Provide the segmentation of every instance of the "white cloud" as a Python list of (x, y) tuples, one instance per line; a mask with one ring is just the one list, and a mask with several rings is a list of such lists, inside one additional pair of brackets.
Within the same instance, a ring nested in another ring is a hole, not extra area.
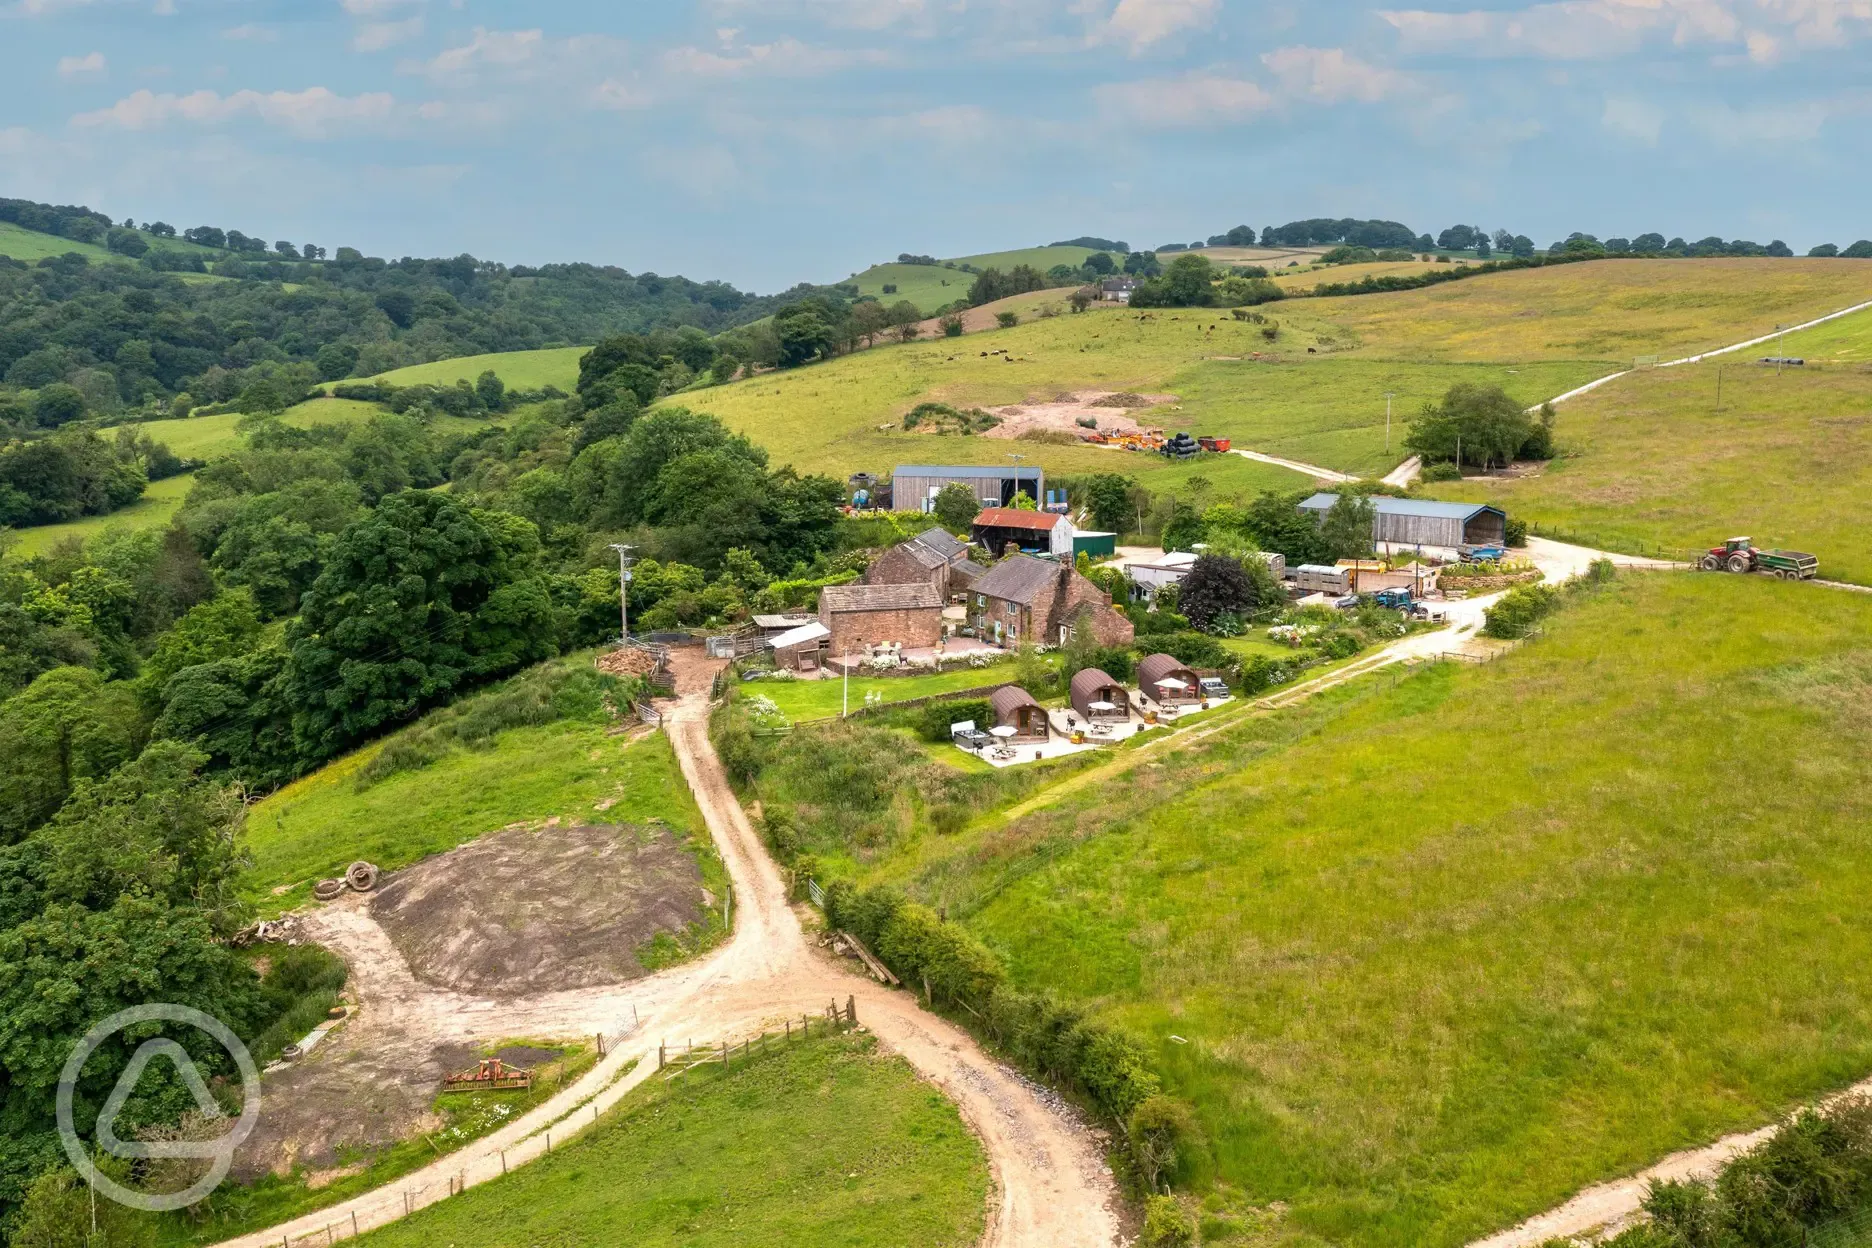
[(432, 79), (462, 82), (474, 79), (483, 69), (523, 66), (537, 58), (546, 49), (541, 29), (518, 31), (495, 31), (477, 26), (468, 43), (444, 50), (429, 62), (407, 62), (400, 68), (424, 74)]
[(1650, 146), (1655, 146), (1659, 139), (1664, 120), (1663, 112), (1647, 101), (1630, 97), (1609, 97), (1605, 102), (1601, 123), (1605, 129), (1614, 134)]
[[(711, 9), (722, 14), (754, 14), (763, 18), (787, 17), (810, 18), (836, 29), (881, 30), (907, 25), (928, 32), (933, 7), (929, 0), (716, 0)], [(966, 14), (967, 4), (955, 4), (952, 9)]]
[(1557, 0), (1520, 9), (1441, 12), (1422, 10), (1380, 10), (1380, 15), (1397, 30), (1408, 52), (1469, 52), (1479, 56), (1526, 56), (1558, 60), (1597, 60), (1629, 55), (1652, 39), (1666, 38), (1677, 47), (1713, 44), (1741, 47), (1752, 62), (1767, 64), (1783, 59), (1792, 47), (1838, 47), (1872, 32), (1872, 0)]
[(720, 53), (687, 46), (668, 50), (663, 54), (662, 62), (666, 70), (676, 75), (715, 78), (736, 77), (753, 73), (763, 73), (781, 76), (815, 76), (857, 66), (886, 64), (893, 60), (888, 53), (872, 50), (848, 50), (811, 47), (792, 37), (762, 45), (733, 46), (731, 41)]
[(86, 55), (61, 57), (57, 65), (57, 70), (60, 76), (67, 79), (94, 76), (104, 74), (106, 67), (106, 59), (101, 52), (94, 51)]
[(1220, 10), (1220, 0), (1120, 0), (1107, 24), (1107, 30), (1111, 36), (1130, 45), (1135, 53), (1186, 30), (1207, 28)]
[(396, 102), (388, 93), (370, 93), (349, 97), (339, 95), (324, 87), (314, 87), (298, 92), (241, 90), (225, 96), (211, 90), (201, 90), (185, 95), (138, 90), (108, 108), (74, 116), (72, 123), (81, 127), (111, 127), (136, 131), (155, 129), (176, 121), (209, 126), (249, 116), (307, 137), (322, 137), (339, 127), (380, 122), (390, 117)]
[(1350, 55), (1342, 49), (1325, 49), (1298, 46), (1280, 49), (1263, 55), (1261, 61), (1276, 77), (1282, 95), (1289, 98), (1304, 98), (1323, 103), (1335, 103), (1347, 100), (1374, 102), (1409, 92), (1415, 85), (1409, 75), (1369, 64)]
[(589, 102), (593, 107), (610, 111), (631, 111), (647, 107), (653, 102), (653, 94), (639, 84), (615, 78), (607, 78), (596, 86), (590, 93)]
[(1101, 105), (1114, 119), (1128, 120), (1148, 126), (1170, 128), (1214, 126), (1249, 121), (1277, 107), (1275, 97), (1261, 84), (1246, 79), (1207, 72), (1195, 72), (1178, 77), (1113, 84), (1097, 90)]
[(248, 23), (225, 29), (220, 33), (223, 40), (265, 43), (277, 42), (280, 36), (277, 29), (254, 23)]
[(416, 37), (424, 30), (424, 19), (420, 14), (403, 20), (380, 22), (365, 22), (358, 27), (352, 42), (353, 50), (365, 53), (379, 52)]
[(340, 0), (342, 10), (354, 17), (368, 19), (381, 20), (399, 11), (421, 4), (423, 0)]

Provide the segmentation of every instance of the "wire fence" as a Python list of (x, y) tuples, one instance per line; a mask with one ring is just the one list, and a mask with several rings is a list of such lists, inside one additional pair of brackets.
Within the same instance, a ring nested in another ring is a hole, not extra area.
[(1816, 1228), (1808, 1236), (1806, 1242), (1813, 1248), (1872, 1248), (1872, 1205)]
[(855, 997), (849, 996), (842, 1008), (835, 999), (817, 1015), (803, 1013), (796, 1022), (790, 1018), (783, 1020), (781, 1025), (735, 1040), (710, 1041), (699, 1045), (692, 1040), (685, 1040), (680, 1048), (666, 1041), (658, 1043), (657, 1070), (668, 1083), (694, 1070), (719, 1064), (723, 1070), (729, 1070), (737, 1059), (744, 1062), (778, 1045), (803, 1041), (812, 1037), (816, 1028), (819, 1034), (841, 1032), (857, 1026)]

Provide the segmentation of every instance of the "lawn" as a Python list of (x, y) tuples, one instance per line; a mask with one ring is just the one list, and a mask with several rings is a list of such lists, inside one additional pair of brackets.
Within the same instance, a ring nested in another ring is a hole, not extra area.
[(1462, 361), (1601, 360), (1628, 366), (1635, 357), (1657, 354), (1669, 360), (1772, 332), (1777, 323), (1800, 323), (1872, 298), (1872, 261), (1742, 258), (1732, 259), (1602, 261), (1491, 274), (1414, 291), (1308, 301), (1308, 312), (1344, 326), (1371, 351), (1389, 358)]
[(551, 385), (570, 395), (578, 382), (580, 359), (590, 351), (589, 347), (567, 347), (461, 357), (408, 367), (383, 374), (373, 380), (400, 386), (427, 385), (448, 387), (463, 379), (472, 384), (485, 371), (493, 370), (510, 390), (536, 391)]
[[(1823, 576), (1872, 584), (1872, 375), (1861, 366), (1775, 370), (1732, 355), (1719, 362), (1637, 372), (1567, 404), (1559, 411), (1558, 442), (1577, 454), (1555, 461), (1537, 478), (1429, 486), (1438, 497), (1492, 501), (1548, 530), (1614, 549), (1699, 551), (1742, 533), (1764, 544), (1816, 552)], [(1722, 381), (1722, 410), (1715, 409), (1719, 367)]]
[(1794, 1102), (1872, 1071), (1872, 860), (1864, 851), (1872, 806), (1862, 767), (1872, 736), (1872, 604), (1854, 595), (1760, 579), (1630, 575), (1552, 619), (1540, 640), (1485, 668), (1442, 666), (1353, 685), (1288, 714), (1259, 717), (1021, 820), (964, 830), (919, 881), (1003, 955), (1022, 987), (1052, 989), (1152, 1036), (1169, 1087), (1195, 1104), (1213, 1145), (1215, 1172), (1257, 1205), (1284, 1202), (1286, 1227), (1306, 1243), (1457, 1246), (1673, 1151), (1765, 1122)]
[[(1383, 473), (1402, 458), (1403, 421), (1458, 380), (1501, 385), (1532, 404), (1611, 371), (1604, 362), (1545, 362), (1536, 364), (1390, 363), (1366, 348), (1347, 356), (1351, 335), (1314, 315), (1312, 300), (1263, 310), (1279, 323), (1279, 339), (1270, 344), (1258, 325), (1235, 321), (1220, 310), (1158, 312), (1148, 318), (1115, 309), (1039, 320), (984, 335), (875, 348), (808, 368), (770, 374), (670, 400), (715, 414), (768, 449), (777, 462), (842, 476), (856, 470), (886, 471), (902, 463), (997, 463), (1016, 453), (1054, 473), (1124, 472), (1158, 487), (1183, 488), (1192, 476), (1203, 475), (1224, 495), (1305, 488), (1308, 477), (1231, 455), (1178, 462), (1088, 446), (903, 432), (901, 416), (922, 400), (986, 407), (1052, 397), (1062, 390), (1106, 389), (1177, 395), (1181, 404), (1152, 411), (1149, 420), (1165, 428), (1232, 437), (1242, 447), (1361, 473)], [(1385, 392), (1394, 392), (1393, 453), (1385, 455)], [(1018, 363), (983, 353), (1004, 348)]]
[(991, 1181), (983, 1151), (945, 1096), (919, 1081), (903, 1059), (882, 1055), (870, 1037), (850, 1034), (780, 1046), (726, 1073), (707, 1065), (673, 1083), (650, 1079), (598, 1126), (540, 1161), (365, 1237), (376, 1248), (448, 1244), (456, 1248), (548, 1243), (561, 1248), (623, 1244), (639, 1248), (760, 1248), (810, 1244), (827, 1248), (963, 1248), (982, 1234)]
[(129, 506), (107, 515), (85, 517), (71, 522), (37, 526), (16, 530), (17, 541), (9, 553), (18, 558), (29, 558), (46, 552), (63, 540), (73, 537), (88, 541), (113, 528), (148, 528), (165, 526), (184, 501), (193, 484), (193, 476), (186, 474), (150, 483), (141, 498)]
[[(857, 286), (860, 294), (875, 297), (887, 306), (907, 299), (926, 315), (932, 315), (939, 308), (966, 298), (974, 281), (974, 275), (938, 266), (890, 263), (876, 266), (845, 280), (844, 284)], [(882, 289), (887, 283), (898, 289), (887, 293)]]
[(849, 704), (854, 711), (863, 708), (867, 694), (877, 693), (887, 704), (1005, 683), (1013, 679), (1013, 667), (1007, 662), (984, 668), (963, 668), (948, 672), (918, 676), (876, 677), (853, 677), (849, 680), (757, 681), (741, 685), (744, 696), (760, 695), (771, 699), (790, 720), (827, 718), (840, 715), (846, 694), (845, 685), (849, 682)]
[(565, 721), (506, 730), (494, 738), (491, 750), (456, 751), (420, 770), (397, 772), (360, 791), (357, 773), (383, 746), (374, 744), (282, 789), (251, 808), (246, 841), (254, 862), (242, 881), (246, 895), (284, 908), (304, 899), (311, 881), (340, 873), (349, 862), (364, 858), (390, 871), (517, 822), (560, 817), (568, 822), (628, 823), (660, 817), (682, 833), (706, 841), (706, 834), (666, 738), (657, 735), (627, 746), (600, 723)]

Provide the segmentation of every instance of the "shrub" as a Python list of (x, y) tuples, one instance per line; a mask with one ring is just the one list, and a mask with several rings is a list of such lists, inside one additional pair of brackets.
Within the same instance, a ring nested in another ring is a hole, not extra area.
[(1461, 469), (1453, 463), (1444, 462), (1428, 465), (1421, 474), (1421, 480), (1430, 483), (1457, 481), (1462, 479)]
[(1511, 589), (1496, 605), (1485, 612), (1484, 634), (1492, 638), (1513, 640), (1528, 637), (1541, 620), (1557, 606), (1558, 596), (1555, 590), (1543, 584), (1530, 584)]
[(1150, 639), (1156, 650), (1173, 656), (1180, 662), (1191, 667), (1218, 668), (1225, 666), (1230, 660), (1230, 652), (1213, 637), (1194, 632), (1182, 632)]
[(1291, 679), (1292, 665), (1286, 661), (1263, 655), (1259, 655), (1245, 661), (1239, 666), (1237, 685), (1242, 694), (1252, 696)]
[(1019, 316), (1015, 311), (1005, 310), (996, 314), (997, 322), (1000, 328), (1014, 328), (1019, 322)]
[(1146, 1198), (1146, 1209), (1141, 1241), (1143, 1248), (1183, 1248), (1196, 1242), (1196, 1227), (1192, 1217), (1174, 1197), (1152, 1194)]
[(991, 721), (993, 716), (991, 704), (985, 699), (959, 699), (932, 703), (918, 709), (916, 713), (917, 728), (922, 738), (935, 744), (950, 742), (950, 724), (971, 719), (979, 726)]
[(1362, 648), (1362, 644), (1356, 636), (1348, 632), (1335, 631), (1322, 638), (1318, 648), (1328, 660), (1340, 660), (1354, 657)]
[(953, 338), (962, 336), (964, 329), (964, 322), (962, 316), (957, 313), (952, 313), (940, 318), (940, 328), (945, 337)]
[(1512, 548), (1525, 548), (1527, 544), (1528, 532), (1528, 525), (1525, 519), (1510, 517), (1505, 524), (1505, 545)]
[(1176, 1177), (1185, 1172), (1187, 1164), (1201, 1145), (1201, 1131), (1190, 1108), (1183, 1102), (1160, 1093), (1145, 1098), (1131, 1112), (1126, 1122), (1126, 1135), (1133, 1154), (1149, 1187), (1156, 1191), (1161, 1179)]

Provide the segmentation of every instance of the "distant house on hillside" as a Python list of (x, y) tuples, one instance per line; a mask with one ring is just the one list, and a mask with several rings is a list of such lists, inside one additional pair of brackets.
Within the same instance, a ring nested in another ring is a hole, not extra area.
[(967, 546), (940, 527), (934, 527), (889, 549), (871, 564), (860, 580), (866, 585), (929, 584), (945, 599), (968, 588), (984, 569), (969, 560)]
[(1070, 561), (1074, 556), (1075, 527), (1062, 515), (1008, 508), (987, 508), (978, 515), (971, 529), (972, 540), (997, 557), (1011, 547), (1020, 552), (1048, 554)]
[(1068, 564), (1015, 554), (987, 571), (976, 581), (971, 594), (970, 619), (979, 637), (1012, 647), (1026, 641), (1045, 645), (1063, 644), (1077, 636), (1089, 636), (1102, 646), (1129, 645), (1135, 634), (1130, 620), (1111, 606), (1110, 596)]
[(1140, 283), (1139, 279), (1131, 276), (1121, 276), (1104, 279), (1100, 284), (1100, 295), (1102, 300), (1123, 303), (1128, 303)]
[(983, 507), (1010, 506), (1018, 493), (1024, 493), (1037, 502), (1044, 497), (1044, 471), (1038, 467), (900, 465), (895, 468), (890, 486), (892, 509), (899, 512), (928, 512), (935, 497), (947, 484), (958, 483), (968, 487)]

